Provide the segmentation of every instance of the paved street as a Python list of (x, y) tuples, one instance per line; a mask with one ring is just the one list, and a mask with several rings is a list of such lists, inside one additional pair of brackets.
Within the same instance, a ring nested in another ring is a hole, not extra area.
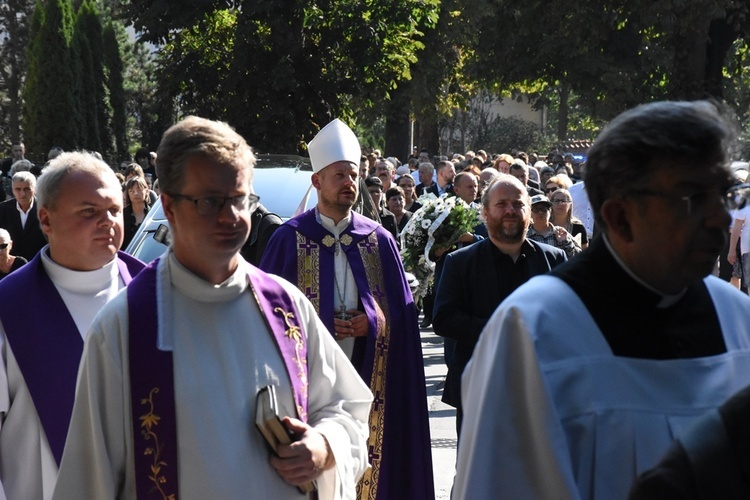
[(442, 391), (447, 370), (443, 358), (443, 338), (434, 334), (432, 327), (421, 330), (421, 335), (426, 381), (426, 388), (429, 413), (436, 500), (448, 500), (455, 473), (456, 447), (455, 416), (455, 409), (441, 402)]

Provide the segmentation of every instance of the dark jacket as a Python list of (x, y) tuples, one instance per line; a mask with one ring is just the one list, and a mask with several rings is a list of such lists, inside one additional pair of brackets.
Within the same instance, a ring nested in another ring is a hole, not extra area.
[(267, 244), (275, 230), (284, 222), (277, 214), (269, 212), (263, 205), (259, 205), (255, 212), (251, 215), (251, 229), (247, 240), (240, 252), (244, 259), (258, 267)]
[[(450, 364), (443, 396), (443, 401), (456, 407), (460, 406), (460, 388), (461, 376), (466, 365), (470, 359), (481, 332), (496, 308), (505, 297), (500, 292), (492, 247), (493, 243), (490, 239), (486, 239), (446, 255), (436, 294), (433, 318), (435, 334), (456, 340), (457, 344)], [(564, 251), (545, 244), (527, 240), (531, 247), (527, 253), (529, 277), (544, 274), (567, 260)]]
[(0, 203), (0, 227), (8, 231), (13, 242), (13, 255), (21, 256), (31, 261), (38, 251), (48, 243), (41, 229), (37, 212), (38, 202), (35, 198), (33, 207), (29, 212), (27, 221), (25, 226), (21, 226), (21, 220), (20, 215), (17, 209), (17, 203), (14, 197), (11, 199)]

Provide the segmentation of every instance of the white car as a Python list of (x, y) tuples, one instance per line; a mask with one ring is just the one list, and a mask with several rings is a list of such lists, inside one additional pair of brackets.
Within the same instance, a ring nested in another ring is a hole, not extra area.
[[(311, 187), (312, 168), (307, 158), (289, 155), (266, 155), (258, 155), (253, 175), (253, 190), (260, 198), (260, 202), (268, 211), (276, 214), (285, 221), (317, 204), (317, 191)], [(145, 262), (150, 262), (161, 255), (170, 243), (169, 224), (165, 216), (159, 199), (149, 212), (125, 251)]]

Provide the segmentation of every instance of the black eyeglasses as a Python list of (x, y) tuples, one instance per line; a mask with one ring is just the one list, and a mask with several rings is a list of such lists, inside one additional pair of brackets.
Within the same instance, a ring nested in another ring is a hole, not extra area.
[(184, 199), (194, 203), (198, 214), (207, 216), (219, 214), (228, 201), (231, 206), (239, 211), (246, 210), (252, 213), (258, 208), (260, 197), (254, 194), (248, 194), (231, 197), (210, 196), (195, 198), (180, 194), (169, 194), (173, 199)]
[(556, 191), (559, 188), (548, 188), (543, 191), (547, 193)]
[(713, 201), (717, 201), (727, 210), (736, 210), (745, 207), (750, 199), (750, 184), (739, 184), (732, 187), (725, 191), (718, 189), (705, 190), (689, 194), (663, 193), (649, 190), (636, 190), (630, 193), (631, 196), (647, 196), (660, 197), (671, 201), (684, 203), (686, 207), (686, 213), (689, 215), (693, 213), (699, 213), (704, 210)]
[(0, 250), (2, 250), (6, 249), (9, 245), (9, 243), (3, 243), (5, 244), (0, 244)]

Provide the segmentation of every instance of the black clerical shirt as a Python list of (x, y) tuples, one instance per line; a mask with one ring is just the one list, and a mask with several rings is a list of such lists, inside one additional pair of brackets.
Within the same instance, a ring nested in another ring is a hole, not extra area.
[(552, 271), (575, 291), (587, 308), (615, 355), (635, 358), (658, 359), (668, 359), (702, 357), (726, 352), (726, 346), (713, 302), (703, 280), (697, 280), (689, 285), (683, 297), (670, 307), (662, 308), (657, 307), (662, 297), (635, 281), (616, 261), (601, 237), (596, 239), (588, 250)]

